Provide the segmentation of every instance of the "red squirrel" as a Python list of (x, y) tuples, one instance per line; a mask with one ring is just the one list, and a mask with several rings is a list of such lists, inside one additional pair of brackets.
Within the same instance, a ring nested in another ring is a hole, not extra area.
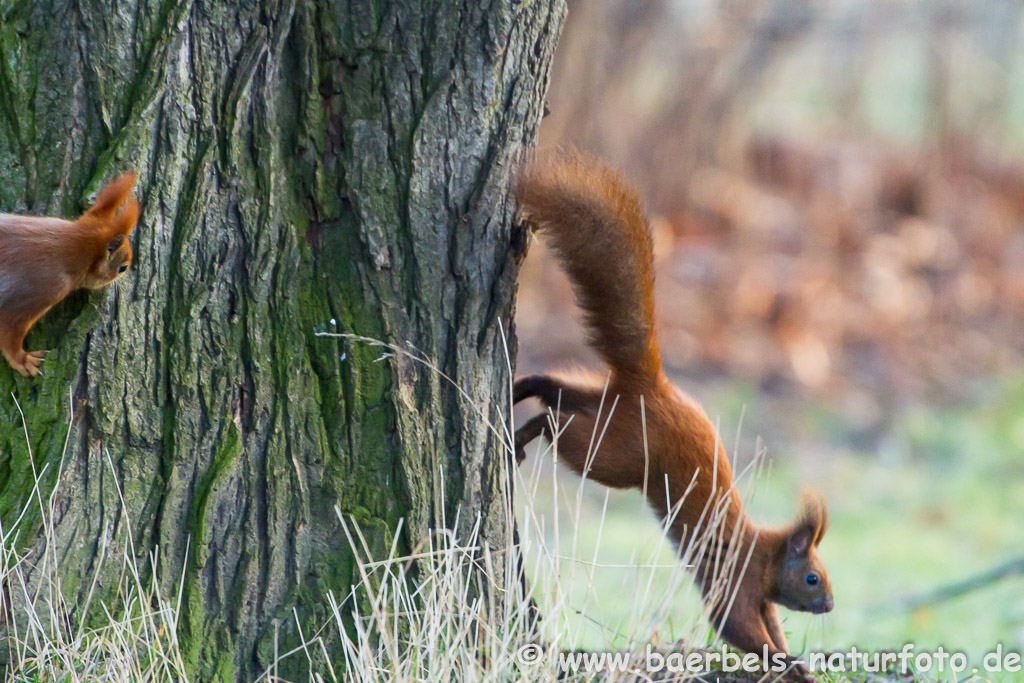
[[(828, 526), (827, 508), (821, 496), (805, 491), (797, 521), (784, 529), (758, 528), (748, 519), (734, 481), (729, 460), (714, 427), (699, 404), (666, 379), (654, 330), (652, 239), (639, 197), (621, 175), (597, 160), (577, 154), (564, 154), (539, 160), (521, 173), (515, 190), (526, 217), (544, 233), (571, 280), (593, 347), (610, 369), (610, 379), (582, 372), (528, 376), (515, 381), (513, 402), (535, 397), (559, 415), (558, 456), (572, 469), (604, 485), (617, 488), (643, 488), (656, 515), (671, 519), (668, 532), (680, 550), (718, 513), (715, 541), (695, 554), (694, 569), (712, 621), (722, 639), (738, 649), (784, 660), (798, 679), (814, 680), (805, 666), (791, 658), (775, 603), (797, 610), (823, 614), (833, 608), (831, 586), (817, 548)], [(547, 413), (530, 418), (515, 434), (516, 458), (521, 462), (526, 444), (542, 434), (551, 441), (551, 427)], [(734, 573), (724, 576), (717, 570), (730, 545), (738, 560)], [(647, 455), (641, 421), (641, 408), (646, 418)], [(609, 407), (618, 398), (610, 418)]]
[(24, 338), (35, 322), (70, 293), (81, 288), (99, 289), (126, 273), (134, 254), (127, 238), (136, 224), (140, 209), (138, 202), (133, 199), (126, 202), (136, 182), (136, 174), (129, 172), (121, 175), (103, 188), (90, 208), (76, 220), (70, 221), (58, 218), (0, 214), (0, 349), (10, 365), (24, 376), (42, 375), (40, 367), (46, 351), (26, 352), (23, 348)]

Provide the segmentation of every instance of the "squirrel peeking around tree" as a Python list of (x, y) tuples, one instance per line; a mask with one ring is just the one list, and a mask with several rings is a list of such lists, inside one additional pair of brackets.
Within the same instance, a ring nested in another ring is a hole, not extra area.
[[(559, 417), (558, 456), (576, 472), (609, 487), (643, 489), (656, 515), (669, 521), (669, 535), (681, 552), (704, 532), (703, 544), (694, 552), (693, 567), (712, 623), (724, 641), (741, 650), (786, 663), (798, 680), (815, 680), (806, 667), (790, 656), (776, 604), (820, 615), (834, 607), (830, 583), (817, 549), (829, 523), (824, 499), (806, 490), (796, 522), (783, 529), (758, 528), (749, 520), (734, 482), (730, 462), (712, 423), (698, 403), (666, 379), (654, 330), (653, 267), (652, 239), (638, 195), (618, 173), (596, 160), (575, 153), (543, 158), (522, 172), (516, 192), (528, 220), (544, 232), (573, 284), (592, 345), (610, 369), (610, 379), (582, 372), (529, 376), (515, 381), (513, 402), (535, 397)], [(552, 441), (550, 421), (546, 412), (531, 419), (515, 432), (516, 460), (523, 461), (525, 445), (542, 434)], [(727, 553), (733, 552), (737, 565), (724, 572)], [(591, 448), (595, 435), (601, 435), (598, 449)], [(641, 420), (646, 417), (646, 448)], [(706, 529), (717, 523), (709, 541)], [(618, 400), (609, 416), (608, 405)]]
[(105, 186), (99, 193), (93, 205), (74, 222), (60, 218), (0, 214), (0, 349), (10, 365), (24, 376), (43, 374), (39, 367), (47, 351), (26, 352), (23, 348), (24, 338), (35, 322), (70, 293), (81, 288), (98, 289), (114, 281), (126, 272), (134, 255), (128, 239), (139, 217), (140, 207), (135, 199), (128, 200), (136, 181), (134, 172), (126, 172)]

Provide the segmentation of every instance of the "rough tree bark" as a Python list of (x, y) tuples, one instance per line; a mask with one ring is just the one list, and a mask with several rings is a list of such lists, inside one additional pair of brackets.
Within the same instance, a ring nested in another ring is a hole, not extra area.
[[(43, 495), (53, 488), (67, 430), (72, 430), (58, 494), (56, 531), (66, 592), (73, 603), (98, 575), (98, 596), (111, 592), (129, 519), (139, 558), (158, 545), (164, 589), (171, 590), (184, 568), (184, 609), (180, 637), (199, 680), (250, 680), (266, 668), (272, 651), (273, 620), (280, 619), (281, 652), (297, 643), (293, 606), (307, 634), (329, 621), (324, 594), (346, 594), (355, 570), (333, 506), (355, 516), (381, 552), (404, 516), (410, 544), (461, 506), (464, 519), (480, 515), (487, 539), (499, 546), (507, 538), (500, 479), (506, 454), (488, 427), (444, 380), (398, 357), (378, 362), (381, 349), (315, 336), (317, 328), (349, 332), (413, 346), (436, 362), (498, 424), (507, 416), (508, 374), (499, 323), (511, 321), (515, 276), (524, 241), (508, 197), (509, 172), (537, 132), (552, 53), (565, 11), (561, 0), (435, 2), (146, 0), (140, 3), (25, 1), (0, 3), (0, 210), (76, 216), (103, 182), (125, 168), (137, 169), (143, 215), (132, 239), (137, 260), (128, 276), (105, 292), (75, 294), (48, 315), (29, 336), (28, 347), (51, 349), (43, 377), (27, 381), (0, 367), (0, 516), (10, 521), (29, 499), (33, 470), (13, 394), (24, 410), (36, 471), (47, 465)], [(39, 519), (29, 511), (18, 543), (39, 546)], [(69, 392), (73, 394), (75, 421), (68, 426)], [(128, 516), (122, 514), (116, 486), (124, 493)]]

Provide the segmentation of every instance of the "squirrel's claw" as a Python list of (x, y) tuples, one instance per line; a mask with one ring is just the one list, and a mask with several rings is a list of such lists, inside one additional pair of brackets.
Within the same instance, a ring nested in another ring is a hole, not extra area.
[(18, 364), (14, 366), (24, 377), (33, 377), (42, 374), (40, 366), (47, 351), (37, 351), (24, 353), (23, 360)]

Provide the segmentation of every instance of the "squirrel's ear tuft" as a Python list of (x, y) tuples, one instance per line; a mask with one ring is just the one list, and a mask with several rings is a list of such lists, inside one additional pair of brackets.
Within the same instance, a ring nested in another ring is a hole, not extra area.
[(811, 542), (815, 547), (820, 543), (829, 526), (829, 519), (827, 505), (822, 495), (808, 487), (804, 487), (802, 492), (801, 509), (796, 526), (804, 526), (812, 531)]
[(129, 171), (107, 184), (99, 193), (94, 203), (87, 213), (99, 217), (111, 216), (130, 194), (136, 182), (136, 173)]
[(120, 210), (114, 218), (113, 223), (114, 232), (125, 236), (130, 235), (135, 226), (140, 214), (140, 206), (137, 200), (132, 199)]
[(828, 528), (829, 522), (827, 507), (823, 497), (818, 493), (805, 487), (803, 491), (800, 512), (787, 539), (787, 552), (793, 557), (806, 556), (810, 549), (819, 544)]

